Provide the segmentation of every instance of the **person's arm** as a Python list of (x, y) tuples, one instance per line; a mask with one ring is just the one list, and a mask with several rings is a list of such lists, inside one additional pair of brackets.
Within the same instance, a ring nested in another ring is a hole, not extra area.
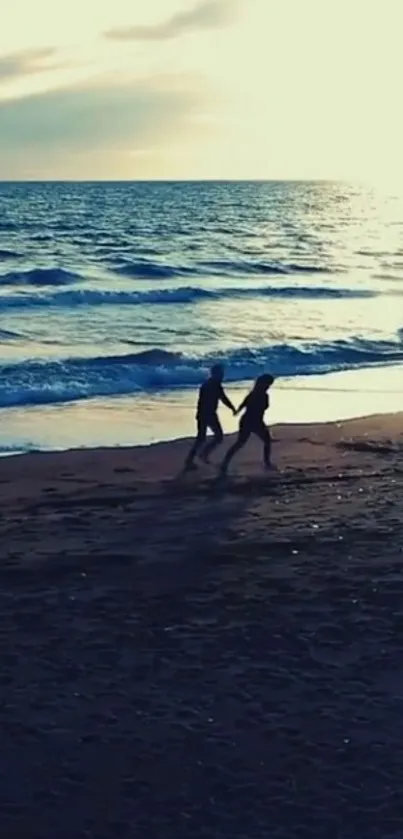
[(224, 390), (222, 386), (220, 388), (220, 399), (223, 404), (232, 411), (234, 415), (236, 414), (236, 410), (234, 406), (227, 396), (226, 395)]
[(238, 414), (242, 412), (247, 406), (248, 402), (248, 397), (247, 395), (241, 404), (240, 404), (235, 413)]

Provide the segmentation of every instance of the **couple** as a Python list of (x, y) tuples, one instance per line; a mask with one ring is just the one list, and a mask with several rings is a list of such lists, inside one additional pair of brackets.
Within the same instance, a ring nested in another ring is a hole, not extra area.
[[(269, 405), (268, 391), (274, 382), (273, 375), (262, 375), (257, 379), (253, 388), (237, 410), (226, 395), (223, 388), (224, 368), (220, 365), (216, 365), (211, 370), (210, 376), (200, 388), (196, 418), (197, 422), (197, 437), (186, 459), (185, 471), (196, 469), (194, 461), (197, 454), (204, 463), (209, 463), (209, 457), (212, 452), (223, 440), (223, 433), (217, 413), (218, 405), (220, 401), (232, 411), (234, 415), (244, 412), (239, 425), (238, 439), (228, 451), (219, 469), (222, 475), (226, 474), (230, 463), (235, 454), (245, 445), (251, 434), (257, 435), (262, 441), (264, 445), (264, 464), (267, 469), (272, 469), (271, 458), (271, 439), (269, 430), (264, 423), (264, 414)], [(207, 431), (209, 427), (214, 436), (212, 442), (206, 443)]]

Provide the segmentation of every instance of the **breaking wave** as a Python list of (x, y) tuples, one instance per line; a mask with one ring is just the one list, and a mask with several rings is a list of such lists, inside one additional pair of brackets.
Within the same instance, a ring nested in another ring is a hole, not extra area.
[(403, 361), (403, 345), (401, 341), (373, 341), (356, 338), (351, 340), (337, 340), (326, 343), (275, 344), (263, 348), (235, 350), (221, 355), (193, 357), (156, 348), (126, 355), (86, 358), (73, 358), (62, 361), (32, 361), (0, 366), (1, 380), (0, 407), (67, 402), (97, 397), (127, 395), (147, 391), (197, 386), (213, 363), (219, 361), (225, 365), (227, 382), (238, 382), (253, 379), (262, 372), (268, 370), (277, 376), (287, 377), (325, 373), (371, 366), (380, 366)]

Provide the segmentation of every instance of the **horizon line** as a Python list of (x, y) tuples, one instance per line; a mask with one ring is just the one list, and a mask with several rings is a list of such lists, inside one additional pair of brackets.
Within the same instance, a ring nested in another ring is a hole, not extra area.
[(56, 183), (60, 184), (75, 183), (89, 184), (100, 183), (122, 184), (153, 183), (161, 184), (188, 183), (351, 183), (356, 182), (350, 178), (325, 178), (321, 177), (313, 178), (250, 178), (246, 177), (244, 178), (96, 178), (92, 179), (82, 178), (12, 178), (0, 179), (0, 184), (8, 184), (31, 183), (35, 184)]

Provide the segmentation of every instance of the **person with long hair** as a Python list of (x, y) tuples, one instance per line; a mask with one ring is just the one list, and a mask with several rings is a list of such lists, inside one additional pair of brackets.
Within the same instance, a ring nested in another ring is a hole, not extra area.
[(263, 442), (263, 456), (265, 468), (269, 470), (274, 469), (271, 460), (271, 437), (270, 432), (264, 421), (264, 415), (269, 406), (269, 399), (268, 392), (274, 382), (274, 376), (265, 374), (258, 377), (253, 388), (239, 407), (236, 413), (243, 413), (239, 426), (238, 438), (225, 455), (220, 468), (220, 474), (224, 477), (233, 458), (245, 445), (253, 433)]

